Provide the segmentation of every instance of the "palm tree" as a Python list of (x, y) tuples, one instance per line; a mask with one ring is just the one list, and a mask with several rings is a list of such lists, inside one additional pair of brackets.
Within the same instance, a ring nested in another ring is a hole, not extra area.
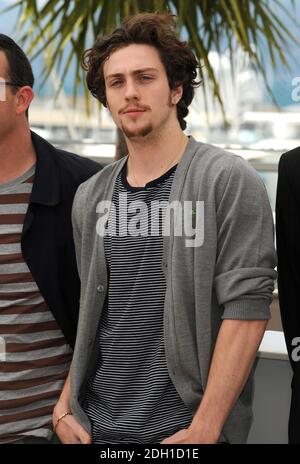
[[(61, 86), (71, 64), (75, 62), (74, 96), (75, 102), (79, 86), (85, 79), (80, 63), (84, 50), (90, 47), (97, 35), (109, 33), (127, 16), (140, 12), (164, 12), (169, 11), (177, 15), (179, 31), (187, 39), (202, 65), (199, 70), (205, 99), (207, 94), (207, 89), (211, 88), (214, 98), (218, 101), (226, 122), (219, 84), (208, 57), (209, 51), (214, 50), (221, 52), (225, 45), (229, 50), (231, 65), (233, 70), (234, 55), (238, 48), (242, 49), (251, 60), (257, 71), (263, 75), (268, 88), (265, 72), (265, 61), (269, 60), (274, 67), (279, 63), (287, 67), (286, 51), (289, 41), (297, 41), (284, 24), (283, 17), (293, 20), (293, 14), (283, 5), (282, 0), (211, 0), (49, 0), (42, 2), (35, 0), (18, 0), (8, 8), (20, 8), (19, 30), (24, 31), (20, 41), (28, 45), (28, 52), (33, 58), (47, 50), (47, 58), (43, 78), (47, 79), (54, 68), (61, 73)], [(86, 97), (89, 94), (85, 86)], [(89, 100), (86, 98), (87, 110)], [(291, 0), (292, 5), (296, 0)]]

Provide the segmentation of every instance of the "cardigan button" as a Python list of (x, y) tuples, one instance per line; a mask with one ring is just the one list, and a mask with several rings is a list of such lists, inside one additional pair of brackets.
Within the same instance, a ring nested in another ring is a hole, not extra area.
[(105, 288), (104, 285), (101, 284), (97, 286), (97, 292), (102, 293), (103, 292)]

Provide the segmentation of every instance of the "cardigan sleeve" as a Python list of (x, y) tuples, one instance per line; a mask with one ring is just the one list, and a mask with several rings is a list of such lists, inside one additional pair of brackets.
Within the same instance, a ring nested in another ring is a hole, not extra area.
[(86, 187), (87, 183), (85, 182), (79, 186), (76, 192), (73, 203), (72, 210), (72, 219), (73, 235), (75, 247), (76, 258), (79, 276), (81, 278), (81, 255), (82, 241), (82, 237), (83, 217), (85, 212), (86, 198)]
[(276, 257), (274, 240), (273, 219), (269, 201), (265, 187), (255, 170), (246, 161), (239, 157), (234, 157), (227, 182), (217, 208), (218, 247), (216, 260), (215, 287), (219, 304), (224, 306), (223, 319), (257, 320), (270, 318), (270, 306), (276, 273), (274, 269), (276, 265)]

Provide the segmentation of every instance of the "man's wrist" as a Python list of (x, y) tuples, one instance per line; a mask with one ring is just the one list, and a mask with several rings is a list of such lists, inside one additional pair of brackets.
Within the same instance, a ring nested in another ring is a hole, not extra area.
[(58, 425), (66, 416), (71, 415), (72, 415), (71, 411), (67, 411), (62, 414), (56, 419), (54, 424), (53, 425), (53, 431), (56, 432), (56, 429)]
[(70, 409), (69, 402), (65, 401), (59, 400), (55, 406), (53, 410), (53, 426), (60, 416), (67, 412), (70, 412)]
[(188, 429), (197, 442), (202, 443), (217, 443), (221, 434), (221, 429), (215, 423), (211, 423), (205, 419), (195, 416), (190, 425)]

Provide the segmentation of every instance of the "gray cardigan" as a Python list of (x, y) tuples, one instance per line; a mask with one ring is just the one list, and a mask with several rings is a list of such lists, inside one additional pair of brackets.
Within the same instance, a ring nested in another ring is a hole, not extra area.
[[(245, 160), (208, 144), (198, 143), (191, 136), (186, 150), (176, 170), (169, 201), (204, 201), (204, 240), (200, 247), (187, 246), (186, 237), (174, 235), (174, 220), (171, 224), (171, 237), (164, 237), (164, 247), (162, 264), (167, 284), (164, 308), (165, 348), (169, 375), (183, 401), (194, 414), (199, 406), (207, 380), (211, 358), (222, 319), (261, 320), (270, 318), (269, 308), (275, 277), (276, 256), (274, 246), (272, 214), (264, 185), (255, 171)], [(74, 200), (72, 217), (77, 258), (81, 284), (80, 313), (71, 376), (71, 409), (77, 419), (90, 432), (89, 420), (80, 406), (80, 402), (88, 376), (94, 371), (99, 354), (96, 336), (108, 286), (108, 281), (103, 239), (96, 231), (96, 225), (99, 215), (96, 210), (100, 201), (111, 201), (116, 179), (127, 158), (109, 165), (80, 186)], [(233, 444), (246, 442), (252, 419), (253, 372), (223, 427), (223, 437)]]

